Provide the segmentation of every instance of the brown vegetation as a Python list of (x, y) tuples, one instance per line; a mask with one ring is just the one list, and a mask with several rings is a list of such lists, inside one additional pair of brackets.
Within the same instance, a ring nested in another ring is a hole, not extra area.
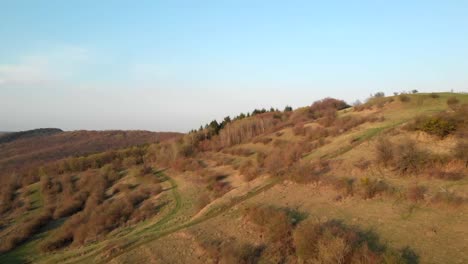
[(16, 172), (24, 177), (29, 179), (29, 183), (34, 182), (38, 180), (38, 175), (33, 171), (38, 167), (53, 161), (56, 161), (67, 157), (87, 155), (108, 150), (113, 150), (126, 147), (168, 140), (180, 136), (180, 133), (159, 133), (143, 131), (75, 131), (58, 133), (45, 136), (20, 139), (9, 143), (1, 144), (2, 151), (0, 153), (0, 166), (2, 170), (0, 173), (0, 177)]
[[(314, 223), (307, 221), (300, 224), (294, 232), (294, 243), (298, 258), (305, 263), (406, 263), (410, 260), (405, 259), (405, 253), (388, 249), (378, 242), (378, 238), (373, 234), (369, 232), (365, 233), (360, 231), (354, 227), (348, 227), (337, 221), (332, 220), (324, 223)], [(416, 256), (413, 252), (410, 256)]]
[(417, 202), (423, 200), (424, 200), (425, 197), (424, 196), (427, 191), (427, 188), (423, 186), (420, 186), (416, 185), (410, 187), (407, 192), (407, 197), (410, 201)]
[(47, 210), (37, 217), (25, 219), (20, 225), (16, 226), (14, 231), (9, 233), (3, 240), (0, 246), (0, 252), (5, 252), (10, 250), (22, 243), (28, 239), (33, 235), (39, 232), (41, 228), (48, 224), (52, 218), (51, 211)]

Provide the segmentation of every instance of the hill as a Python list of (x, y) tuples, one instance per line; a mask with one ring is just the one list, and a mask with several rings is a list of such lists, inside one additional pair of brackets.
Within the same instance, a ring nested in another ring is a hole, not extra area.
[(404, 94), (387, 97), (377, 95), (363, 104), (351, 107), (340, 100), (328, 98), (295, 110), (259, 110), (210, 124), (175, 140), (57, 160), (36, 171), (38, 179), (32, 182), (6, 184), (2, 191), (2, 218), (0, 262), (75, 263), (461, 263), (468, 262), (468, 251), (466, 217), (468, 213), (468, 145), (467, 138), (468, 94), (434, 93), (430, 94)]
[(14, 173), (24, 174), (50, 162), (71, 156), (82, 156), (109, 150), (114, 150), (131, 146), (159, 142), (178, 137), (180, 133), (164, 132), (134, 131), (76, 131), (64, 132), (58, 129), (38, 129), (27, 131), (14, 133), (10, 133), (0, 138), (0, 169), (1, 167), (0, 177)]
[(25, 138), (27, 138), (39, 136), (51, 135), (57, 133), (64, 132), (60, 129), (54, 128), (42, 128), (38, 129), (24, 131), (7, 133), (4, 134), (0, 133), (0, 144), (8, 143), (9, 142), (20, 139)]

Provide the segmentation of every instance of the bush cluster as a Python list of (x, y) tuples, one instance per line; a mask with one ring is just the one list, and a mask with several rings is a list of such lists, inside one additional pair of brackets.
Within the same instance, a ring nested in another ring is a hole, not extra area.
[(417, 260), (417, 255), (408, 248), (401, 250), (395, 250), (388, 248), (380, 242), (377, 235), (369, 231), (364, 232), (353, 226), (347, 226), (340, 222), (335, 220), (328, 221), (323, 223), (307, 220), (294, 224), (287, 210), (270, 207), (262, 207), (254, 206), (246, 209), (246, 217), (259, 228), (264, 233), (269, 245), (261, 253), (260, 260), (271, 261), (278, 263), (378, 263), (412, 263), (411, 261)]

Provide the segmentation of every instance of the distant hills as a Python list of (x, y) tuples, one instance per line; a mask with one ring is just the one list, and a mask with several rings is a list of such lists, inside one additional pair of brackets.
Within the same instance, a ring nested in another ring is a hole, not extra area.
[(160, 142), (178, 137), (182, 135), (181, 133), (171, 132), (131, 131), (116, 130), (102, 131), (89, 131), (85, 130), (75, 131), (65, 131), (55, 128), (42, 128), (27, 131), (8, 133), (0, 136), (0, 169), (0, 177), (15, 171), (20, 173), (38, 165), (57, 160), (71, 156), (79, 156), (144, 144)]
[(35, 129), (31, 130), (16, 132), (0, 132), (0, 144), (5, 143), (7, 143), (18, 139), (34, 137), (38, 136), (51, 135), (57, 133), (63, 132), (63, 130), (56, 128), (38, 128), (40, 129)]

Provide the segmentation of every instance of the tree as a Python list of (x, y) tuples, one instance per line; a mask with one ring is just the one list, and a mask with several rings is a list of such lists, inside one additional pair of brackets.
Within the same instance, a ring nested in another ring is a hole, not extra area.
[(219, 123), (215, 120), (214, 120), (212, 121), (211, 121), (208, 127), (208, 130), (209, 128), (211, 134), (214, 135), (218, 134), (220, 129), (221, 129), (221, 127)]
[(378, 92), (376, 93), (375, 93), (373, 97), (377, 97), (375, 98), (381, 97), (385, 97), (385, 96), (384, 92)]
[(293, 108), (291, 106), (287, 106), (284, 108), (284, 112), (289, 112), (293, 111)]

